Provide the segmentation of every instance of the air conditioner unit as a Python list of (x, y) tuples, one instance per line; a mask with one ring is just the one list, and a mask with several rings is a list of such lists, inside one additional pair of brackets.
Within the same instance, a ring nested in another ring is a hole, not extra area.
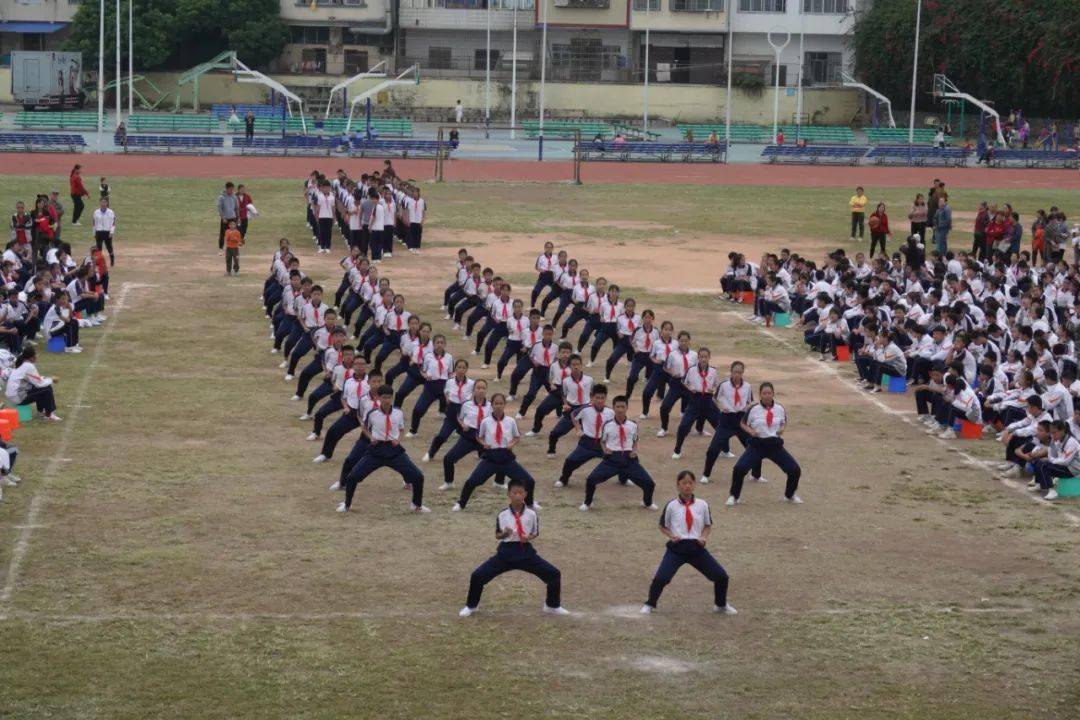
[(565, 8), (570, 6), (570, 0), (552, 0), (555, 7)]
[(562, 8), (593, 9), (602, 9), (610, 7), (610, 0), (553, 0), (554, 6)]

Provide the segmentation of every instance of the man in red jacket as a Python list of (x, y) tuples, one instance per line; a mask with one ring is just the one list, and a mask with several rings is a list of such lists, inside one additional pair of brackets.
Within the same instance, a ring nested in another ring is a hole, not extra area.
[(73, 168), (69, 177), (69, 189), (73, 204), (73, 212), (71, 222), (72, 226), (78, 226), (80, 218), (84, 209), (83, 197), (87, 197), (89, 194), (84, 185), (81, 175), (81, 165), (76, 164)]
[(990, 216), (987, 203), (983, 201), (979, 203), (978, 210), (974, 223), (974, 229), (972, 255), (975, 255), (979, 260), (986, 261), (990, 260), (992, 253), (987, 238), (986, 230), (990, 221)]
[(253, 204), (253, 198), (247, 193), (245, 185), (241, 184), (237, 186), (238, 203), (239, 205), (238, 214), (239, 220), (238, 229), (242, 237), (246, 238), (246, 234), (248, 227), (248, 212), (247, 208), (249, 204)]

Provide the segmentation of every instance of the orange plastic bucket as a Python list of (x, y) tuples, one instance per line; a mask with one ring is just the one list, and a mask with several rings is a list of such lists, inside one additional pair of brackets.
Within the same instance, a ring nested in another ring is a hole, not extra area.
[(9, 408), (0, 410), (0, 419), (5, 419), (9, 421), (11, 429), (14, 430), (19, 428), (20, 424), (17, 409)]
[(837, 345), (835, 349), (837, 361), (841, 361), (845, 362), (851, 360), (850, 348), (846, 345)]

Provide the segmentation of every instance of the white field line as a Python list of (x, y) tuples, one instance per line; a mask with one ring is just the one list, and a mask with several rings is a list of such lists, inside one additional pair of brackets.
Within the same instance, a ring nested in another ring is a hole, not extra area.
[[(993, 464), (975, 457), (961, 448), (954, 442), (947, 441), (934, 435), (928, 436), (946, 449), (960, 456), (965, 463), (985, 471), (1003, 485), (1031, 501), (1060, 510), (1065, 518), (1074, 526), (1080, 527), (1080, 517), (1059, 505), (1028, 492), (1023, 484), (1004, 478), (998, 477), (998, 471)], [(830, 375), (863, 400), (872, 404), (880, 410), (923, 432), (912, 417), (916, 413), (895, 409), (861, 388), (853, 381), (841, 375), (833, 361), (820, 362), (807, 358), (806, 362), (812, 367), (816, 367), (819, 371)], [(756, 328), (763, 334), (792, 349), (797, 351), (801, 348), (793, 343), (790, 339), (778, 334), (771, 329), (750, 322), (750, 316), (730, 310), (721, 311), (739, 318)]]
[[(242, 622), (260, 621), (281, 622), (332, 622), (367, 619), (384, 620), (425, 618), (430, 619), (439, 615), (423, 609), (386, 610), (374, 611), (348, 611), (279, 613), (269, 612), (174, 612), (120, 611), (84, 614), (63, 614), (14, 611), (0, 617), (0, 621), (6, 620), (38, 623), (81, 624), (146, 621), (159, 622)], [(949, 605), (921, 605), (913, 607), (888, 608), (872, 607), (821, 608), (805, 610), (775, 609), (742, 609), (739, 614), (778, 616), (827, 616), (919, 613), (932, 614), (991, 614), (1016, 615), (1034, 612), (1033, 608), (1024, 606), (1012, 607), (987, 606), (964, 607)], [(571, 618), (599, 621), (615, 618), (647, 620), (657, 616), (641, 616), (638, 612), (639, 605), (629, 606), (617, 606), (595, 610), (571, 610)], [(494, 617), (532, 613), (532, 606), (515, 605), (481, 609), (480, 615)], [(457, 605), (450, 605), (446, 612), (447, 618), (456, 617)]]
[(52, 453), (31, 500), (26, 520), (19, 528), (19, 533), (12, 551), (3, 588), (0, 592), (0, 604), (9, 604), (30, 544), (33, 529), (39, 527), (47, 488), (64, 463), (71, 459), (63, 457), (67, 450), (71, 435), (76, 426), (82, 408), (87, 407), (84, 401), (96, 368), (102, 360), (108, 339), (116, 325), (119, 316), (124, 307), (129, 291), (144, 285), (124, 282), (117, 300), (109, 305), (110, 316), (96, 345), (93, 355), (84, 372), (71, 404), (71, 410), (63, 420), (59, 443)]

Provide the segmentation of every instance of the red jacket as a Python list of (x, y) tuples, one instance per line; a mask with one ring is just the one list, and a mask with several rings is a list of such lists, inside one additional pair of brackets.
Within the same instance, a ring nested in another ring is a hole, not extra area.
[(243, 193), (238, 199), (239, 214), (238, 215), (238, 220), (245, 220), (248, 216), (247, 205), (253, 203), (253, 199), (247, 193)]
[(69, 178), (70, 195), (74, 197), (82, 197), (90, 195), (85, 188), (81, 176), (73, 173)]
[(879, 213), (876, 211), (870, 215), (873, 217), (879, 217), (879, 224), (876, 230), (876, 232), (883, 234), (890, 234), (888, 222), (888, 217), (886, 213)]

